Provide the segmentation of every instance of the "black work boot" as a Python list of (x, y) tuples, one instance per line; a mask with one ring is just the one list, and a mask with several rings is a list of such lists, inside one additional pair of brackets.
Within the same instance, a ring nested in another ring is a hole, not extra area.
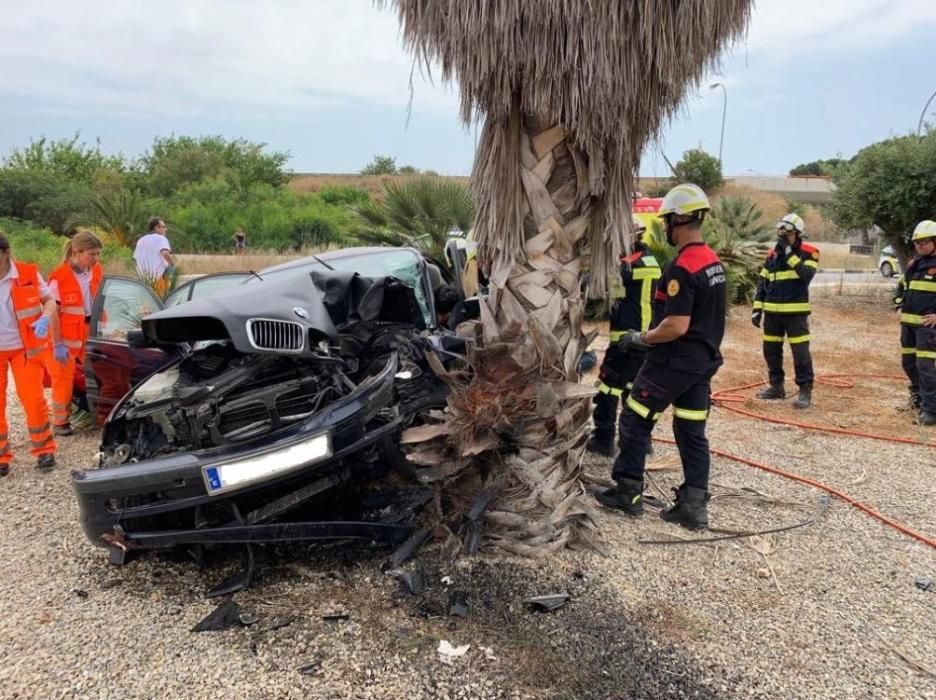
[(667, 522), (676, 523), (690, 530), (701, 530), (707, 528), (708, 524), (706, 503), (709, 499), (709, 493), (705, 490), (683, 484), (678, 489), (674, 489), (676, 497), (674, 505), (660, 513), (661, 518)]
[(586, 450), (589, 452), (605, 456), (611, 457), (615, 456), (614, 442), (613, 437), (605, 439), (594, 433), (586, 445)]
[(786, 397), (784, 386), (781, 384), (771, 384), (770, 386), (756, 393), (756, 398), (770, 400), (785, 399)]
[(911, 410), (918, 411), (922, 411), (922, 398), (920, 394), (912, 391), (909, 394), (909, 403)]
[(803, 384), (799, 388), (799, 394), (792, 404), (795, 409), (807, 409), (811, 404), (811, 400), (813, 384), (811, 382)]
[(936, 426), (936, 413), (933, 413), (925, 411), (920, 411), (917, 421), (919, 425), (924, 426)]
[(74, 434), (73, 428), (71, 427), (70, 423), (65, 423), (60, 425), (58, 424), (54, 425), (53, 432), (55, 436), (70, 436)]
[(595, 498), (603, 505), (609, 508), (620, 510), (633, 517), (640, 517), (643, 513), (643, 482), (629, 479), (622, 479), (617, 482), (615, 487), (605, 489), (595, 493)]
[(55, 467), (55, 458), (53, 454), (43, 454), (38, 456), (37, 461), (37, 469), (44, 471), (49, 471)]

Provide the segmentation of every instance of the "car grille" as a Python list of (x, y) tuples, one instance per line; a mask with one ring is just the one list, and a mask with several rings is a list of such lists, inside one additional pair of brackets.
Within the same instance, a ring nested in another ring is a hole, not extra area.
[(247, 324), (248, 335), (251, 345), (259, 350), (267, 350), (283, 352), (298, 353), (304, 349), (304, 329), (299, 323), (285, 321), (262, 319), (250, 319)]

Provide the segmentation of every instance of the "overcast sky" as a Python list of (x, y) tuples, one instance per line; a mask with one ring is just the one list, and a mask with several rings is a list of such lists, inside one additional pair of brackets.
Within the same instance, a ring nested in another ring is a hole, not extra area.
[[(60, 139), (79, 131), (88, 142), (100, 137), (104, 150), (136, 155), (147, 148), (156, 134), (220, 134), (263, 142), (292, 154), (290, 167), (298, 172), (355, 172), (377, 153), (395, 156), (398, 162), (453, 175), (470, 172), (474, 136), (458, 123), (454, 87), (435, 85), (416, 77), (412, 115), (407, 125), (411, 58), (401, 49), (395, 12), (375, 10), (369, 0), (162, 0), (150, 3), (120, 1), (0, 0), (0, 155), (41, 135)], [(870, 142), (914, 130), (926, 99), (936, 88), (934, 41), (936, 0), (759, 0), (748, 39), (725, 57), (721, 74), (711, 78), (727, 85), (728, 103), (724, 153), (726, 174), (782, 174), (796, 163), (841, 154), (847, 157)], [(703, 89), (688, 99), (685, 112), (663, 135), (663, 149), (674, 162), (684, 149), (700, 145), (717, 156), (722, 112), (722, 91)], [(666, 164), (651, 150), (640, 167), (643, 175), (666, 175)], [(928, 118), (936, 123), (936, 100)]]

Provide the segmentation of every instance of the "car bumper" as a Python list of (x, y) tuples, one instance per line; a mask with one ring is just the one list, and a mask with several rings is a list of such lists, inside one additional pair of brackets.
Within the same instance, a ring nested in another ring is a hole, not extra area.
[[(361, 384), (354, 392), (329, 406), (306, 421), (234, 451), (229, 448), (177, 453), (156, 459), (107, 468), (76, 471), (71, 474), (83, 529), (91, 542), (102, 547), (117, 545), (127, 548), (170, 546), (178, 543), (211, 541), (210, 529), (218, 530), (217, 541), (227, 541), (220, 528), (199, 528), (199, 511), (230, 508), (233, 524), (238, 524), (237, 514), (257, 508), (257, 503), (279, 502), (295, 493), (307, 498), (346, 479), (348, 458), (399, 430), (399, 417), (389, 409), (394, 401), (393, 384), (398, 362), (393, 357), (381, 372)], [(219, 464), (268, 464), (282, 454), (292, 452), (327, 434), (330, 453), (294, 465), (286, 471), (276, 471), (222, 490), (213, 487), (210, 475)], [(251, 541), (288, 540), (262, 513), (256, 516), (256, 536)]]

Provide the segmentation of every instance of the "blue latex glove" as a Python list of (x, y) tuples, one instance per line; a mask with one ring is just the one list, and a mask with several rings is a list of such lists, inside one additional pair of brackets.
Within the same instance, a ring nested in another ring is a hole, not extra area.
[(37, 338), (43, 339), (48, 335), (49, 318), (45, 316), (42, 316), (30, 325)]
[(69, 356), (69, 352), (67, 347), (63, 342), (59, 342), (54, 345), (53, 352), (55, 360), (64, 365), (67, 361)]

